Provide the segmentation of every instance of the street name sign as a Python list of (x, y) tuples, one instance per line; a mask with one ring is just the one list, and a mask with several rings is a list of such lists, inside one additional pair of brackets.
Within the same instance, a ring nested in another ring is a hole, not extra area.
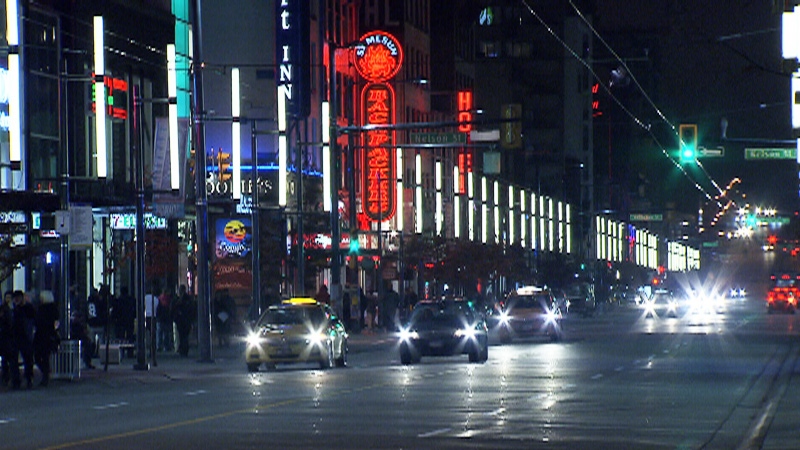
[(649, 222), (658, 221), (663, 221), (663, 214), (657, 213), (658, 214), (636, 213), (630, 213), (630, 222), (640, 222), (645, 221)]
[(410, 133), (410, 144), (466, 144), (467, 140), (467, 135), (464, 133), (455, 132), (451, 133), (442, 133), (430, 132), (426, 133)]
[(797, 148), (745, 148), (745, 160), (773, 160), (775, 159), (796, 160), (797, 152)]

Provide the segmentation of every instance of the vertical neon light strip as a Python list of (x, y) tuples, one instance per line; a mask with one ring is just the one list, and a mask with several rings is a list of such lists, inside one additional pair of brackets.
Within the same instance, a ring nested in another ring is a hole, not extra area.
[(508, 241), (510, 245), (513, 245), (515, 240), (514, 219), (514, 199), (515, 201), (514, 193), (514, 189), (512, 185), (509, 185), (508, 190), (508, 198), (509, 202), (508, 213), (508, 230), (509, 236)]
[(177, 190), (180, 188), (180, 153), (178, 138), (178, 116), (177, 91), (176, 48), (174, 44), (167, 44), (168, 98), (168, 111), (170, 146), (170, 170), (171, 190)]
[(548, 198), (548, 239), (548, 250), (552, 252), (555, 248), (555, 241), (554, 218), (554, 203), (552, 198)]
[(241, 112), (240, 105), (240, 72), (238, 68), (231, 68), (231, 100), (232, 122), (231, 126), (232, 140), (231, 151), (232, 185), (232, 193), (233, 199), (241, 199), (241, 131), (240, 116)]
[[(18, 19), (17, 0), (6, 0), (6, 40), (11, 48), (8, 57), (8, 86), (7, 90), (8, 100), (9, 128), (8, 127), (10, 161), (15, 162), (21, 161), (21, 115), (20, 110), (21, 106), (20, 95), (20, 77), (19, 56), (17, 47), (19, 43)], [(11, 187), (9, 182), (9, 186), (3, 186), (3, 188)]]
[(97, 178), (105, 178), (107, 174), (106, 121), (106, 96), (104, 84), (104, 22), (102, 16), (94, 16), (93, 24), (94, 26), (94, 70), (95, 76), (94, 80), (95, 92), (95, 118), (96, 158), (97, 174)]
[(279, 146), (278, 151), (278, 164), (279, 168), (278, 181), (278, 200), (279, 206), (286, 206), (287, 200), (287, 185), (286, 181), (287, 173), (287, 116), (286, 105), (287, 95), (291, 95), (289, 90), (286, 86), (282, 85), (278, 87), (278, 127), (279, 135), (278, 142)]
[(454, 238), (459, 239), (461, 236), (461, 229), (460, 218), (461, 220), (460, 195), (458, 194), (459, 180), (459, 169), (457, 163), (453, 168), (453, 226)]
[(545, 212), (545, 197), (540, 195), (539, 198), (538, 212), (539, 216), (539, 228), (540, 242), (539, 249), (542, 250), (546, 249), (546, 244), (547, 232)]
[(332, 175), (331, 170), (330, 139), (330, 124), (331, 122), (329, 102), (323, 101), (321, 104), (321, 117), (322, 157), (323, 187), (323, 211), (330, 212), (332, 207), (331, 186)]
[(438, 159), (435, 163), (435, 203), (436, 201), (435, 210), (435, 224), (437, 236), (441, 236), (443, 227), (443, 215), (442, 182), (443, 184), (442, 163)]
[(526, 237), (528, 223), (526, 213), (527, 213), (526, 202), (526, 192), (523, 190), (521, 190), (519, 199), (520, 203), (520, 244), (523, 249), (525, 248), (527, 236)]
[(483, 244), (487, 243), (488, 237), (488, 204), (487, 206), (488, 198), (488, 183), (486, 177), (482, 175), (481, 180), (481, 221), (482, 219), (481, 228), (481, 240)]
[(470, 241), (474, 241), (475, 239), (474, 220), (475, 222), (474, 193), (474, 179), (473, 172), (469, 171), (467, 174), (468, 207), (467, 215), (468, 217), (468, 233)]
[(403, 149), (398, 147), (396, 150), (396, 166), (397, 170), (396, 189), (396, 199), (398, 206), (396, 216), (396, 229), (398, 232), (402, 232), (404, 227), (404, 208), (403, 177)]
[(500, 201), (499, 192), (499, 182), (494, 180), (493, 188), (494, 228), (494, 240), (496, 244), (499, 243), (500, 237), (500, 212), (499, 205)]
[(422, 233), (423, 227), (422, 182), (422, 168), (421, 155), (418, 151), (415, 156), (415, 206), (416, 210), (415, 229), (415, 233)]
[(566, 253), (571, 254), (572, 245), (571, 236), (572, 232), (571, 219), (571, 206), (567, 203), (565, 207), (566, 209)]
[(537, 209), (537, 202), (535, 193), (531, 193), (530, 200), (530, 206), (531, 212), (530, 221), (531, 225), (530, 242), (530, 246), (531, 250), (537, 249), (537, 215), (536, 217)]

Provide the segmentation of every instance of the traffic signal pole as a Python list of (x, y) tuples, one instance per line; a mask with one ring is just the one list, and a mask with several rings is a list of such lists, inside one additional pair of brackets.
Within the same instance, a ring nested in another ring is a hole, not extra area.
[[(343, 311), (342, 303), (341, 268), (341, 260), (340, 249), (341, 235), (338, 203), (338, 188), (340, 173), (338, 141), (339, 131), (337, 122), (338, 104), (337, 99), (336, 66), (335, 62), (336, 46), (334, 42), (329, 42), (329, 88), (330, 134), (330, 183), (331, 206), (330, 211), (331, 241), (331, 280), (330, 293), (333, 306), (340, 316)], [(352, 203), (351, 208), (356, 207)]]

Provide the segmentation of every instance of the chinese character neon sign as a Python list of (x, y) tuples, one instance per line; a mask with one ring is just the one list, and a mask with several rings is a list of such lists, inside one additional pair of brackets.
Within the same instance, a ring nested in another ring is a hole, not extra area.
[[(386, 82), (397, 74), (401, 68), (403, 57), (402, 47), (395, 37), (383, 31), (373, 31), (363, 35), (353, 54), (353, 62), (359, 74), (369, 82), (362, 91), (362, 121), (364, 126), (373, 125), (393, 125), (395, 121), (395, 93), (392, 87)], [(394, 186), (396, 181), (395, 140), (394, 131), (387, 128), (369, 130), (364, 133), (365, 147), (362, 177), (363, 182), (362, 197), (363, 214), (369, 219), (375, 221), (387, 221), (394, 216), (396, 205), (396, 196)]]
[[(128, 118), (127, 103), (128, 82), (124, 80), (105, 76), (104, 83), (107, 92), (106, 107), (106, 112), (109, 117), (125, 120)], [(96, 84), (92, 84), (91, 92), (92, 100), (91, 107), (93, 113), (96, 110), (95, 95)]]
[[(394, 131), (386, 129), (376, 129), (365, 132), (366, 146), (364, 164), (364, 177), (363, 202), (365, 214), (373, 220), (384, 221), (392, 217), (395, 209), (394, 194), (395, 167), (393, 154), (394, 146)], [(389, 84), (383, 83), (371, 83), (365, 87), (362, 93), (362, 100), (364, 115), (364, 125), (389, 125), (394, 123), (394, 92)]]

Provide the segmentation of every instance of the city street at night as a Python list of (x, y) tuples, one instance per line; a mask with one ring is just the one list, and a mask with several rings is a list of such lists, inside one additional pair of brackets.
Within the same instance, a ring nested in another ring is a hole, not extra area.
[(696, 321), (687, 316), (675, 318), (646, 318), (638, 305), (621, 305), (590, 318), (568, 317), (564, 322), (567, 338), (558, 344), (535, 338), (491, 346), (486, 364), (470, 364), (465, 357), (425, 358), (418, 364), (401, 366), (393, 337), (383, 334), (353, 336), (348, 368), (322, 371), (313, 366), (278, 366), (277, 370), (249, 374), (236, 348), (222, 349), (212, 365), (166, 355), (148, 372), (133, 371), (130, 358), (107, 370), (84, 371), (80, 380), (56, 382), (49, 387), (3, 395), (0, 428), (5, 442), (14, 442), (13, 448), (98, 448), (296, 448), (367, 449), (388, 448), (759, 448), (790, 448), (798, 443), (791, 419), (796, 416), (796, 372), (800, 315), (767, 315), (760, 296), (729, 302), (727, 312)]

